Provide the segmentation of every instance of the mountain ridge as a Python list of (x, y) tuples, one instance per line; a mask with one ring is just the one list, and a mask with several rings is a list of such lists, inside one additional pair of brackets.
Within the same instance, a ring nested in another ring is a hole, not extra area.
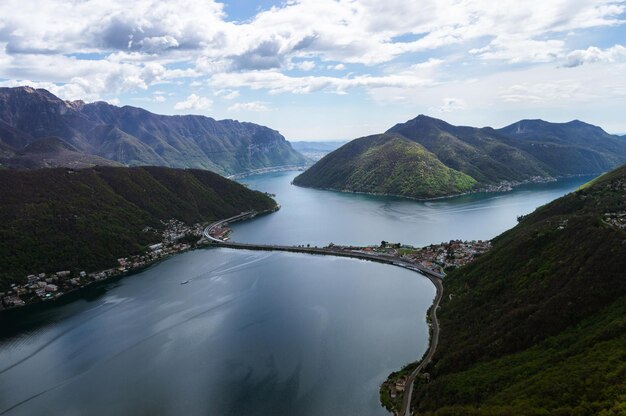
[[(367, 136), (354, 140), (325, 156), (312, 167), (294, 179), (293, 183), (300, 186), (310, 186), (319, 187), (320, 182), (324, 184), (324, 188), (344, 191), (391, 195), (419, 199), (437, 198), (451, 193), (458, 194), (468, 192), (477, 182), (467, 175), (445, 166), (431, 153), (422, 146), (398, 135), (386, 134)], [(420, 181), (412, 181), (408, 179), (412, 171), (420, 171)]]
[(159, 115), (138, 107), (128, 106), (119, 107), (103, 102), (64, 101), (46, 90), (27, 87), (0, 88), (0, 143), (15, 153), (33, 141), (50, 136), (57, 136), (83, 153), (97, 156), (127, 165), (154, 165), (183, 168), (199, 168), (211, 170), (221, 174), (237, 174), (256, 169), (287, 165), (301, 166), (308, 162), (306, 158), (293, 149), (288, 141), (276, 131), (264, 126), (232, 120), (216, 120), (210, 117), (194, 115)]
[[(397, 123), (384, 134), (398, 135), (421, 146), (446, 167), (469, 176), (475, 181), (475, 186), (464, 191), (504, 190), (521, 183), (552, 180), (556, 177), (595, 174), (599, 174), (626, 162), (626, 142), (622, 137), (609, 134), (599, 127), (576, 120), (565, 123), (552, 123), (542, 120), (522, 120), (500, 129), (489, 127), (454, 126), (446, 121), (423, 115), (418, 116), (403, 123)], [(342, 151), (342, 147), (327, 155), (302, 174), (294, 179), (294, 184), (317, 188), (356, 192), (370, 192), (368, 185), (355, 181), (339, 187), (328, 179), (336, 175), (329, 168), (329, 160), (336, 159), (332, 166), (344, 177), (352, 177), (354, 172), (362, 168), (350, 153)], [(424, 180), (419, 171), (405, 170), (402, 182), (417, 183)], [(386, 159), (382, 153), (379, 157), (392, 170), (394, 159)], [(379, 189), (376, 193), (398, 195), (393, 189)], [(376, 169), (382, 177), (376, 180), (382, 181), (387, 172)], [(441, 196), (439, 191), (426, 197)], [(344, 166), (351, 166), (353, 171), (347, 171)], [(450, 192), (446, 195), (453, 195), (458, 192)]]

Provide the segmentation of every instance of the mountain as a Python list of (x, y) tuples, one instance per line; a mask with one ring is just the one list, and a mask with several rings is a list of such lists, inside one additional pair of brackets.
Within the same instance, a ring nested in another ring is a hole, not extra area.
[(0, 169), (0, 289), (13, 282), (22, 282), (28, 274), (38, 272), (54, 272), (60, 270), (82, 270), (93, 271), (116, 266), (118, 258), (143, 252), (149, 244), (155, 243), (155, 234), (143, 232), (146, 226), (160, 231), (165, 227), (161, 221), (175, 219), (190, 224), (229, 217), (252, 209), (261, 211), (275, 208), (276, 202), (264, 194), (252, 190), (209, 171), (172, 169), (163, 167), (98, 167), (80, 170), (54, 169), (21, 171)]
[[(540, 120), (524, 120), (501, 129), (454, 126), (442, 120), (421, 115), (404, 123), (397, 124), (387, 131), (388, 136), (402, 137), (418, 145), (422, 153), (426, 152), (430, 156), (414, 166), (404, 164), (395, 171), (395, 161), (399, 159), (398, 154), (390, 151), (391, 145), (383, 146), (376, 140), (362, 141), (360, 145), (350, 148), (350, 142), (322, 159), (294, 180), (294, 184), (319, 188), (363, 192), (370, 192), (417, 197), (445, 196), (470, 190), (493, 189), (505, 189), (512, 184), (550, 179), (561, 176), (593, 174), (599, 174), (626, 162), (626, 140), (622, 137), (608, 134), (598, 127), (578, 121), (566, 123), (551, 123)], [(446, 182), (432, 185), (424, 175), (424, 163), (433, 163), (433, 171), (441, 171), (442, 165), (456, 172), (460, 172), (468, 176), (473, 186), (465, 178), (462, 183)], [(377, 167), (372, 161), (386, 161)]]
[(154, 165), (185, 168), (198, 168), (207, 169), (223, 174), (235, 174), (257, 169), (288, 165), (302, 165), (306, 163), (306, 158), (294, 150), (286, 139), (276, 131), (256, 124), (227, 120), (218, 121), (204, 116), (167, 116), (154, 114), (140, 108), (127, 106), (119, 107), (102, 102), (87, 104), (81, 101), (68, 102), (62, 100), (45, 90), (26, 87), (0, 88), (0, 148), (16, 153), (34, 141), (51, 136), (60, 138), (81, 153), (97, 156), (127, 165)]
[(626, 209), (626, 164), (576, 191), (539, 208), (533, 213), (522, 218), (517, 226), (494, 239), (492, 250), (469, 265), (451, 272), (444, 280), (444, 294), (439, 313), (440, 338), (434, 359), (426, 370), (430, 376), (430, 383), (423, 379), (416, 386), (412, 404), (420, 415), (470, 414), (475, 415), (544, 415), (623, 414), (626, 397)]
[(548, 176), (554, 173), (549, 167), (524, 151), (505, 143), (502, 137), (494, 130), (490, 128), (460, 127), (451, 125), (442, 120), (420, 115), (414, 119), (396, 125), (386, 132), (400, 134), (420, 144), (433, 153), (447, 166), (465, 173), (484, 184), (493, 184), (503, 181), (519, 181), (536, 176)]
[(352, 141), (324, 157), (312, 167), (294, 179), (294, 184), (300, 186), (401, 196), (415, 198), (429, 198), (466, 192), (475, 185), (476, 181), (467, 175), (447, 167), (422, 146), (399, 135), (383, 134), (361, 138)]
[(505, 143), (523, 150), (548, 166), (560, 175), (583, 174), (592, 174), (606, 171), (626, 161), (626, 142), (623, 137), (608, 134), (602, 128), (576, 120), (566, 123), (551, 123), (541, 120), (523, 120), (496, 131), (506, 138)]

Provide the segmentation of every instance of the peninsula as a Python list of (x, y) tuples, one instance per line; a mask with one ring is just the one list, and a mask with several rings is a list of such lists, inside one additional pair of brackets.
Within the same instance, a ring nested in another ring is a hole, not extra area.
[(540, 120), (523, 120), (501, 129), (454, 126), (441, 120), (421, 115), (414, 119), (396, 125), (383, 134), (355, 139), (327, 155), (293, 180), (294, 185), (321, 189), (405, 197), (423, 200), (468, 193), (507, 191), (520, 184), (553, 181), (558, 177), (602, 173), (626, 162), (626, 142), (622, 137), (609, 134), (598, 127), (578, 121), (566, 123), (551, 123)]

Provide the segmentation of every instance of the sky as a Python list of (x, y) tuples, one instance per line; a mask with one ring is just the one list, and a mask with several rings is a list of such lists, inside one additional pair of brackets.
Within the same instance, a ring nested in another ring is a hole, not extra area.
[(280, 131), (288, 140), (343, 140), (378, 133), (423, 113), (455, 124), (501, 127), (522, 119), (540, 118), (558, 123), (578, 119), (601, 126), (610, 133), (626, 134), (626, 1), (546, 0), (536, 1), (500, 0), (496, 2), (484, 0), (317, 0), (261, 1), (237, 0), (1, 0), (0, 5), (0, 86), (26, 85), (47, 89), (65, 100), (106, 101), (112, 104), (138, 106), (160, 114), (198, 114), (220, 119), (234, 119), (262, 124)]

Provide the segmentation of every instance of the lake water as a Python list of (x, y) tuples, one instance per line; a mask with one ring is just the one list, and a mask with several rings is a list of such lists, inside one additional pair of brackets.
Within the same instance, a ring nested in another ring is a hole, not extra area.
[[(62, 304), (0, 317), (0, 414), (15, 415), (297, 415), (386, 415), (378, 402), (378, 387), (390, 372), (420, 357), (427, 348), (428, 336), (425, 315), (436, 293), (431, 283), (418, 274), (391, 266), (351, 259), (300, 254), (241, 251), (220, 248), (198, 250), (173, 257), (139, 274), (89, 289)], [(291, 244), (376, 243), (383, 239), (420, 245), (457, 238), (468, 239), (489, 238), (516, 224), (516, 217), (578, 187), (587, 177), (521, 188), (511, 193), (468, 196), (424, 203), (414, 201), (304, 189), (289, 185), (295, 173), (277, 173), (244, 179), (252, 187), (276, 194), (282, 208), (279, 212), (235, 225), (233, 236), (238, 241)]]
[(226, 249), (202, 249), (176, 256), (148, 270), (91, 292), (87, 297), (65, 305), (27, 314), (11, 329), (3, 322), (4, 339), (0, 342), (0, 414), (19, 415), (324, 415), (386, 415), (378, 402), (378, 387), (390, 372), (420, 356), (427, 349), (428, 334), (424, 316), (436, 293), (429, 280), (404, 269), (359, 260), (300, 254), (241, 251)]
[(240, 180), (251, 188), (275, 194), (281, 208), (278, 212), (246, 222), (232, 224), (232, 240), (251, 243), (304, 244), (324, 246), (332, 242), (336, 244), (378, 244), (383, 240), (421, 246), (456, 239), (490, 239), (517, 224), (517, 216), (531, 212), (536, 208), (578, 188), (593, 177), (578, 177), (565, 179), (550, 183), (521, 186), (511, 192), (479, 194), (422, 202), (399, 198), (384, 197), (308, 189), (291, 185), (291, 181), (300, 172), (281, 172), (250, 177)]

